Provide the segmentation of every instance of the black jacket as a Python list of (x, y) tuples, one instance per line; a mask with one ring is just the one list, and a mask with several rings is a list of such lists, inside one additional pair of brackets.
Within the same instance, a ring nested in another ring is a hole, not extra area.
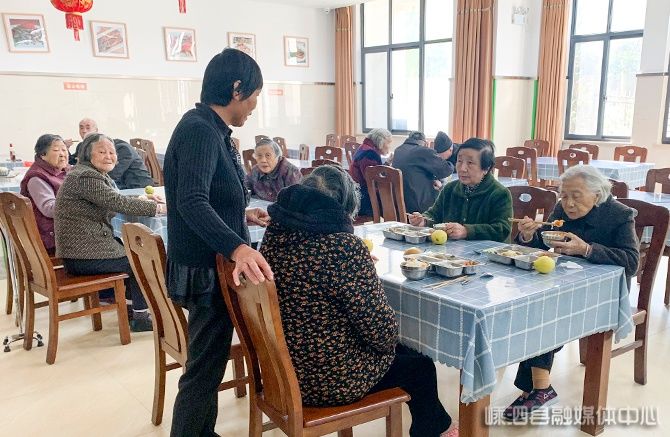
[(143, 188), (149, 185), (153, 185), (153, 180), (145, 165), (143, 160), (132, 146), (124, 140), (118, 139), (114, 139), (114, 143), (117, 155), (117, 163), (113, 170), (107, 174), (115, 181), (119, 189)]
[(439, 193), (433, 186), (433, 181), (447, 177), (453, 173), (454, 165), (450, 162), (441, 158), (436, 151), (410, 140), (406, 141), (394, 151), (393, 166), (403, 172), (403, 183), (404, 197), (407, 213), (427, 211), (434, 203)]

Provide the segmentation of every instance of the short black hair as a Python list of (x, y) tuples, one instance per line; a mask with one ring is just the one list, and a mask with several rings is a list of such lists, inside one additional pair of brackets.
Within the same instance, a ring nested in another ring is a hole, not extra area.
[(42, 134), (38, 139), (34, 147), (35, 155), (40, 157), (46, 155), (53, 142), (58, 140), (63, 141), (62, 137), (58, 135), (52, 134)]
[(489, 171), (495, 166), (495, 146), (493, 142), (489, 140), (473, 137), (461, 144), (458, 153), (465, 149), (471, 149), (481, 151), (480, 165), (482, 169)]
[(426, 139), (425, 134), (419, 131), (413, 131), (408, 135), (408, 139), (410, 140), (417, 141), (425, 141)]
[[(230, 48), (226, 48), (220, 53), (214, 56), (207, 65), (204, 75), (200, 99), (202, 104), (227, 106), (233, 98), (233, 91), (241, 92), (242, 100), (248, 99), (256, 90), (263, 88), (263, 78), (260, 68), (254, 59), (242, 51)], [(238, 88), (234, 90), (234, 83), (240, 81)]]

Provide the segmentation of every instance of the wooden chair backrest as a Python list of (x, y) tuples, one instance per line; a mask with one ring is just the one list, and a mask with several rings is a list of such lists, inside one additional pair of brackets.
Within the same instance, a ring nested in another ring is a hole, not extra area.
[(645, 191), (650, 192), (655, 192), (656, 184), (661, 184), (661, 192), (666, 194), (670, 194), (670, 168), (662, 168), (660, 169), (653, 169), (649, 170), (646, 176)]
[(134, 147), (138, 149), (140, 148), (141, 143), (142, 139), (138, 138), (132, 138), (129, 140), (129, 144)]
[(615, 147), (614, 154), (614, 161), (634, 162), (638, 162), (642, 163), (646, 162), (647, 156), (647, 148), (643, 147), (635, 146), (619, 146)]
[(498, 173), (498, 177), (510, 177), (518, 179), (524, 179), (526, 170), (526, 161), (523, 159), (510, 156), (499, 156), (495, 158), (495, 164), (494, 168)]
[(586, 143), (576, 143), (574, 144), (570, 144), (568, 148), (570, 149), (583, 150), (587, 151), (591, 156), (591, 160), (597, 160), (599, 155), (599, 146), (594, 144)]
[(303, 160), (305, 161), (309, 160), (309, 154), (310, 156), (309, 149), (309, 145), (305, 144), (300, 144), (299, 149), (299, 160)]
[(335, 134), (327, 134), (326, 137), (326, 143), (324, 143), (328, 146), (334, 147), (338, 147), (340, 144), (339, 136)]
[(353, 157), (360, 146), (361, 145), (355, 142), (344, 142), (343, 146), (348, 164), (351, 166), (353, 162)]
[(341, 137), (340, 135), (339, 141), (341, 146), (344, 146), (344, 144), (349, 142), (352, 143), (357, 143), (357, 140), (355, 136), (349, 135), (342, 135)]
[(590, 154), (584, 150), (566, 149), (558, 151), (557, 155), (558, 165), (558, 171), (560, 176), (569, 168), (580, 164), (584, 165), (588, 165), (590, 161)]
[(23, 268), (28, 282), (35, 288), (31, 291), (37, 291), (44, 295), (53, 295), (57, 287), (57, 283), (52, 262), (41, 239), (32, 205), (29, 199), (17, 193), (7, 192), (0, 192), (0, 223), (7, 232), (13, 248), (19, 259), (19, 263)]
[(147, 168), (154, 182), (154, 185), (160, 186), (164, 185), (163, 171), (162, 170), (155, 151), (154, 143), (150, 140), (140, 139), (139, 148), (145, 152), (147, 157)]
[(274, 422), (277, 417), (288, 418), (289, 428), (302, 429), (302, 400), (296, 374), (288, 350), (282, 326), (277, 293), (274, 281), (268, 281), (255, 285), (241, 277), (241, 286), (235, 286), (232, 277), (234, 265), (220, 254), (217, 257), (217, 268), (221, 289), (230, 315), (243, 347), (251, 381), (250, 388), (257, 394), (256, 398), (264, 411)]
[(303, 177), (307, 176), (313, 172), (315, 168), (316, 167), (302, 167), (299, 169), (301, 174)]
[(247, 149), (242, 151), (242, 158), (245, 169), (247, 173), (247, 174), (251, 174), (252, 169), (254, 165), (256, 165), (257, 162), (255, 158), (254, 159), (254, 154), (255, 150), (253, 149)]
[(240, 147), (241, 143), (239, 139), (235, 137), (231, 137), (231, 142), (232, 140), (233, 145), (238, 151), (238, 152), (240, 151)]
[[(642, 248), (641, 259), (644, 255), (644, 262), (641, 262), (638, 274), (640, 287), (637, 306), (638, 309), (649, 311), (650, 307), (651, 295), (656, 274), (664, 249), (670, 223), (670, 211), (663, 206), (657, 205), (634, 199), (619, 199), (620, 202), (636, 210), (638, 215), (635, 218), (635, 226), (638, 239), (641, 239), (645, 227), (652, 226), (653, 228), (650, 244), (646, 245)], [(646, 319), (649, 320), (649, 314)]]
[(341, 164), (343, 161), (343, 150), (345, 150), (340, 147), (334, 146), (316, 146), (315, 149), (315, 155), (314, 157), (316, 160), (321, 159), (327, 159), (334, 160)]
[(253, 138), (255, 138), (255, 144), (257, 144), (263, 139), (272, 139), (269, 136), (265, 135), (257, 135)]
[(512, 147), (507, 149), (506, 156), (516, 157), (522, 159), (526, 162), (527, 168), (529, 168), (528, 177), (529, 181), (531, 185), (539, 185), (538, 171), (537, 158), (538, 154), (536, 149), (527, 147)]
[(545, 140), (540, 140), (536, 139), (534, 140), (528, 140), (524, 141), (524, 147), (533, 148), (537, 150), (538, 154), (537, 156), (549, 156), (550, 153), (549, 142)]
[[(542, 221), (546, 221), (550, 215), (557, 203), (558, 199), (557, 193), (553, 191), (538, 187), (528, 186), (513, 186), (508, 188), (512, 197), (514, 218), (522, 219), (526, 216), (536, 219), (539, 213), (542, 212)], [(518, 224), (513, 222), (512, 235), (512, 239), (516, 238), (518, 231)]]
[(629, 188), (625, 182), (612, 179), (608, 179), (612, 185), (611, 194), (618, 199), (627, 198), (629, 194)]
[(129, 262), (154, 320), (154, 338), (156, 347), (164, 349), (183, 366), (187, 357), (187, 320), (181, 307), (176, 306), (168, 296), (165, 281), (166, 253), (162, 238), (145, 225), (138, 223), (124, 223), (122, 230), (122, 237)]
[(274, 137), (273, 140), (274, 141), (279, 145), (282, 151), (282, 156), (289, 158), (288, 157), (288, 149), (287, 147), (285, 138), (281, 137)]
[(314, 161), (313, 159), (311, 164), (313, 168), (315, 168), (324, 165), (333, 165), (342, 167), (340, 163), (336, 161), (328, 159), (315, 159)]
[(384, 221), (395, 221), (406, 223), (407, 219), (404, 199), (402, 171), (389, 166), (380, 165), (378, 166), (370, 166), (365, 169), (365, 178), (370, 199), (373, 211), (373, 221), (378, 224), (383, 216)]
[(143, 149), (139, 148), (135, 148), (135, 150), (142, 159), (144, 163), (146, 168), (148, 169), (150, 168), (150, 164), (149, 159), (147, 154)]

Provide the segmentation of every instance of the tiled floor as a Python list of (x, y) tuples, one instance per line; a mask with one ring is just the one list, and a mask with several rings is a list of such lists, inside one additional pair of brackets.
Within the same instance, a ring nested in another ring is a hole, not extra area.
[[(154, 427), (150, 421), (153, 391), (153, 341), (151, 333), (132, 334), (132, 344), (120, 346), (116, 320), (110, 312), (103, 316), (103, 331), (92, 332), (89, 319), (80, 318), (61, 323), (59, 348), (56, 363), (50, 366), (45, 363), (46, 347), (25, 351), (17, 343), (10, 353), (0, 353), (0, 435), (33, 436), (168, 436), (179, 370), (168, 376), (164, 419), (162, 426)], [(670, 375), (666, 374), (670, 361), (670, 310), (662, 305), (667, 261), (664, 257), (659, 272), (653, 302), (649, 355), (648, 384), (643, 387), (634, 383), (632, 352), (614, 359), (611, 366), (608, 405), (614, 408), (656, 407), (660, 424), (654, 427), (612, 426), (606, 429), (604, 436), (670, 436)], [(577, 343), (568, 344), (557, 356), (553, 374), (553, 384), (560, 396), (559, 406), (574, 408), (582, 404), (583, 367), (579, 365)], [(240, 437), (247, 434), (247, 398), (236, 399), (231, 391), (220, 393), (219, 414), (216, 431), (223, 436)], [(576, 426), (498, 426), (491, 429), (491, 437), (502, 436), (584, 436)], [(458, 371), (438, 364), (438, 377), (441, 399), (452, 416), (457, 416)], [(516, 367), (507, 369), (492, 397), (493, 407), (505, 407), (518, 394), (512, 385)], [(384, 436), (384, 423), (380, 420), (354, 429), (356, 436)], [(0, 336), (16, 333), (12, 316), (4, 315), (0, 316)], [(37, 313), (36, 329), (47, 336), (47, 310), (41, 308)], [(403, 424), (406, 436), (410, 421), (408, 410), (404, 408)], [(0, 295), (4, 301), (5, 282), (0, 280)], [(279, 436), (284, 434), (276, 430), (263, 435)], [(66, 303), (61, 305), (71, 308), (81, 304)]]

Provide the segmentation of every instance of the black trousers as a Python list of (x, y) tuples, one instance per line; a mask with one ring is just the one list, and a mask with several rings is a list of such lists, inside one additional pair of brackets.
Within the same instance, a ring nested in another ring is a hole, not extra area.
[(554, 350), (521, 362), (520, 361), (514, 384), (517, 388), (529, 394), (533, 389), (533, 381), (531, 368), (534, 367), (551, 371), (555, 353), (561, 350), (562, 346)]
[(218, 387), (222, 380), (229, 357), (233, 331), (233, 325), (222, 297), (219, 292), (211, 306), (203, 306), (189, 305), (188, 328), (188, 356), (185, 373), (181, 377), (178, 385), (179, 389), (174, 406), (171, 433), (172, 437), (216, 436), (214, 429), (217, 417), (218, 403)]
[(126, 291), (131, 297), (133, 310), (144, 310), (148, 308), (146, 301), (135, 278), (127, 257), (113, 259), (63, 259), (64, 267), (68, 273), (75, 275), (90, 275), (108, 273), (126, 273), (130, 276), (125, 281)]
[(396, 348), (396, 355), (388, 371), (382, 378), (368, 393), (372, 393), (396, 387), (400, 387), (411, 396), (411, 400), (407, 403), (412, 417), (412, 423), (410, 429), (410, 437), (437, 437), (449, 428), (452, 420), (441, 403), (438, 396), (436, 370), (434, 363), (430, 358), (410, 348), (399, 344)]

